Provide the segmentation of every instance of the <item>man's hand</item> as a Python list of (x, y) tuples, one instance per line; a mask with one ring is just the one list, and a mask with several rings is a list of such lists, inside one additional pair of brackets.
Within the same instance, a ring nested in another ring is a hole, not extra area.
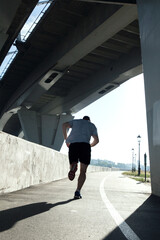
[(64, 122), (66, 123), (63, 123), (62, 127), (64, 139), (65, 141), (67, 138), (67, 129), (71, 127), (70, 126), (68, 122)]
[(98, 144), (99, 143), (99, 139), (98, 136), (94, 135), (95, 136), (92, 136), (94, 140), (93, 141), (90, 145), (92, 147)]

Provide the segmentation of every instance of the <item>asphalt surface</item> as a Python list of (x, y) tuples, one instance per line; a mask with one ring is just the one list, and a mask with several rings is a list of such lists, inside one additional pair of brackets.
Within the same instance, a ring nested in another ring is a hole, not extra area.
[(76, 185), (76, 179), (72, 182), (66, 179), (46, 184), (42, 184), (12, 193), (0, 195), (0, 240), (68, 240), (72, 239), (77, 240), (127, 240), (125, 239), (134, 240), (160, 240), (160, 198), (150, 195), (150, 183), (140, 183), (127, 177), (122, 175), (121, 172), (101, 172), (99, 173), (89, 173), (82, 191), (82, 199), (74, 201), (73, 197)]

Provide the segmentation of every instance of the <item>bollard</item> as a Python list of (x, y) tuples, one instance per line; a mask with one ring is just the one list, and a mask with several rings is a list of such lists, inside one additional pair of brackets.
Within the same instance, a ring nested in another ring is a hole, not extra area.
[(144, 162), (145, 174), (145, 183), (146, 181), (146, 170), (147, 160), (147, 156), (145, 152), (144, 157)]

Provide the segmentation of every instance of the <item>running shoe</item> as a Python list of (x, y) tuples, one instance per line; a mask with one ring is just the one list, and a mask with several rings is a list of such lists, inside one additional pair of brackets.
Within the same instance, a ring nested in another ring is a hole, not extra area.
[(81, 199), (82, 197), (79, 191), (76, 191), (74, 197), (74, 199)]
[(68, 174), (69, 181), (70, 179), (71, 181), (74, 180), (75, 176), (75, 172), (77, 171), (77, 163), (73, 163), (71, 166), (71, 168)]

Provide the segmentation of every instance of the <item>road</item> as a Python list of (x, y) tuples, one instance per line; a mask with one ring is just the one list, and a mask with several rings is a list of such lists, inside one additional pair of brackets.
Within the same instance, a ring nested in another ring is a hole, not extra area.
[(152, 240), (160, 240), (160, 231), (159, 227), (160, 219), (160, 198), (150, 195), (150, 184), (146, 183), (140, 183), (121, 174), (121, 172), (100, 172), (98, 173), (88, 173), (86, 182), (82, 191), (82, 199), (78, 200), (73, 200), (73, 196), (76, 185), (76, 179), (72, 182), (66, 179), (50, 183), (33, 186), (29, 188), (8, 194), (0, 195), (0, 240), (68, 240), (72, 239), (77, 240), (127, 240)]

